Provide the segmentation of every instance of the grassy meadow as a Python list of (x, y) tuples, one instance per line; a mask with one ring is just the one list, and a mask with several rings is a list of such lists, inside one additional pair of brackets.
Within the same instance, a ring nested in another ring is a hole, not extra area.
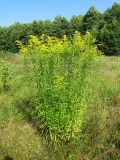
[[(62, 84), (62, 77), (57, 77), (57, 82), (61, 83), (52, 85), (47, 80), (49, 76), (53, 72), (46, 67), (44, 72), (48, 73), (48, 77), (43, 76), (41, 81), (45, 80), (44, 86), (53, 87), (60, 97), (61, 96), (65, 106), (65, 99), (69, 94), (60, 88), (59, 90), (55, 88), (57, 85), (58, 89), (61, 86), (68, 87), (69, 93), (73, 93), (66, 83), (71, 81), (76, 91), (85, 100), (87, 107), (80, 112), (75, 118), (78, 118), (80, 125), (76, 122), (71, 125), (75, 126), (74, 132), (67, 127), (68, 131), (65, 132), (62, 127), (61, 128), (57, 128), (58, 126), (53, 125), (55, 131), (54, 134), (50, 127), (54, 122), (49, 123), (49, 119), (45, 119), (44, 114), (47, 109), (51, 113), (48, 107), (46, 110), (42, 109), (42, 120), (37, 116), (39, 112), (32, 112), (31, 107), (35, 104), (40, 105), (40, 102), (33, 103), (32, 99), (36, 96), (36, 91), (32, 88), (35, 84), (25, 81), (27, 73), (33, 74), (38, 71), (33, 69), (33, 73), (29, 69), (33, 68), (31, 61), (27, 63), (28, 66), (24, 65), (21, 61), (20, 55), (7, 53), (5, 54), (1, 52), (0, 59), (0, 71), (1, 75), (0, 84), (0, 160), (6, 160), (10, 159), (17, 160), (83, 160), (119, 160), (120, 156), (120, 138), (119, 134), (120, 128), (120, 121), (119, 117), (120, 113), (120, 57), (111, 57), (101, 56), (99, 64), (96, 67), (96, 71), (92, 68), (87, 79), (88, 86), (85, 90), (84, 96), (79, 93), (80, 88), (76, 86), (78, 82), (74, 74), (73, 79), (67, 75), (67, 70), (62, 72), (58, 66), (60, 57), (54, 61), (55, 67), (54, 73), (56, 76), (58, 72), (64, 75), (66, 82)], [(57, 104), (62, 99), (56, 99), (53, 101), (49, 101), (56, 107)], [(46, 96), (46, 91), (44, 94), (47, 101), (56, 98), (49, 95)], [(45, 122), (39, 128), (39, 119)], [(74, 106), (71, 101), (72, 101), (77, 104), (75, 97), (69, 102)], [(80, 122), (78, 116), (79, 115), (84, 117)], [(48, 104), (42, 102), (43, 98), (41, 102), (45, 108)], [(63, 108), (62, 116), (67, 115)], [(71, 121), (71, 113), (68, 109), (68, 113)], [(77, 65), (72, 61), (73, 66), (77, 67), (79, 63)], [(54, 143), (54, 141), (58, 138), (59, 143)], [(64, 59), (67, 62), (72, 60), (70, 59)], [(64, 121), (61, 123), (61, 127), (66, 122)], [(28, 74), (28, 80), (32, 76)], [(56, 108), (54, 112), (61, 112), (61, 110), (56, 111)], [(55, 128), (60, 129), (58, 133)], [(45, 67), (47, 63), (43, 61)], [(82, 79), (81, 82), (87, 84)], [(41, 95), (41, 90), (37, 90)], [(76, 134), (78, 138), (73, 138)], [(45, 73), (40, 72), (41, 76)], [(70, 125), (69, 122), (64, 125)], [(60, 137), (54, 137), (56, 134)], [(55, 140), (51, 142), (52, 137)], [(50, 118), (50, 114), (46, 116)], [(32, 116), (36, 116), (33, 120)], [(80, 130), (76, 129), (80, 126)], [(71, 135), (75, 132), (72, 138)], [(49, 59), (48, 61), (54, 59)], [(69, 139), (68, 136), (71, 136)], [(35, 79), (35, 81), (39, 79)]]

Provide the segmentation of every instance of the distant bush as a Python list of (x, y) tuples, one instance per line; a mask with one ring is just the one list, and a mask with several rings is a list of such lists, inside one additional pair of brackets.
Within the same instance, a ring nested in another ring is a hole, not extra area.
[(75, 32), (72, 39), (70, 39), (65, 35), (60, 39), (43, 35), (40, 37), (32, 36), (31, 35), (27, 45), (23, 45), (20, 41), (16, 41), (20, 49), (20, 54), (23, 59), (25, 65), (26, 71), (26, 81), (30, 82), (30, 86), (35, 90), (35, 95), (34, 100), (35, 106), (32, 110), (32, 117), (36, 122), (42, 130), (49, 138), (55, 142), (58, 142), (60, 139), (65, 141), (75, 137), (77, 132), (79, 132), (84, 118), (85, 111), (89, 104), (89, 100), (93, 98), (89, 96), (92, 88), (91, 88), (89, 80), (89, 76), (92, 76), (90, 71), (94, 71), (96, 67), (100, 53), (97, 48), (94, 44), (95, 40), (88, 31), (85, 36), (81, 36), (80, 32)]

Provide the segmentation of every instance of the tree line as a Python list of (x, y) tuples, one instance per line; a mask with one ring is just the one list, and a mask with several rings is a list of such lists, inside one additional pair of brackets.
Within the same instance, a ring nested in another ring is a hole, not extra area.
[(8, 27), (0, 27), (0, 50), (3, 50), (13, 52), (18, 52), (18, 48), (16, 44), (16, 40), (21, 40), (24, 44), (28, 41), (29, 35), (33, 35), (38, 36), (44, 34), (46, 34), (50, 36), (55, 36), (59, 38), (66, 34), (68, 36), (72, 36), (75, 31), (79, 31), (83, 35), (88, 31), (92, 33), (96, 39), (96, 43), (98, 44), (98, 48), (103, 51), (104, 55), (120, 55), (120, 4), (116, 3), (114, 3), (111, 8), (108, 8), (105, 12), (101, 13), (93, 6), (90, 7), (86, 14), (82, 16), (83, 15), (75, 16), (77, 15), (72, 16), (70, 20), (68, 20), (64, 17), (60, 16), (54, 17), (56, 18), (52, 21), (48, 19), (46, 20), (41, 20), (37, 21), (35, 20), (31, 23), (20, 23), (18, 22)]

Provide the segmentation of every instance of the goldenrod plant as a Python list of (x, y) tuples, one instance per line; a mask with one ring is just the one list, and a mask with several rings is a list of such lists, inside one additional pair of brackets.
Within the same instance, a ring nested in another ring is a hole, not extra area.
[(76, 138), (76, 134), (80, 131), (82, 122), (84, 121), (84, 116), (86, 109), (89, 105), (89, 100), (93, 97), (90, 97), (91, 88), (89, 80), (89, 76), (92, 76), (91, 71), (96, 70), (96, 65), (100, 56), (100, 53), (95, 45), (95, 40), (88, 31), (83, 37), (77, 30), (72, 37), (68, 37), (65, 35), (60, 39), (44, 35), (40, 37), (33, 36), (31, 35), (27, 45), (23, 45), (21, 42), (17, 41), (17, 43), (20, 49), (20, 54), (23, 59), (25, 63), (25, 67), (27, 70), (27, 81), (30, 81), (30, 86), (35, 92), (34, 102), (35, 104), (32, 110), (32, 117), (37, 123), (44, 133), (54, 142), (65, 141)]

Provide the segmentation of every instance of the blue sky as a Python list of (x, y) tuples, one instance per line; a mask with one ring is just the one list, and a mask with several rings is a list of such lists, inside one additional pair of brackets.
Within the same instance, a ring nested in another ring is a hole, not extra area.
[(58, 15), (64, 16), (69, 19), (72, 15), (76, 15), (85, 14), (88, 9), (91, 5), (94, 5), (98, 10), (102, 12), (108, 8), (109, 7), (111, 7), (114, 2), (116, 2), (120, 3), (120, 0), (0, 0), (0, 26), (7, 26), (12, 24), (15, 22), (32, 22), (33, 20), (46, 19), (50, 19), (52, 20)]

